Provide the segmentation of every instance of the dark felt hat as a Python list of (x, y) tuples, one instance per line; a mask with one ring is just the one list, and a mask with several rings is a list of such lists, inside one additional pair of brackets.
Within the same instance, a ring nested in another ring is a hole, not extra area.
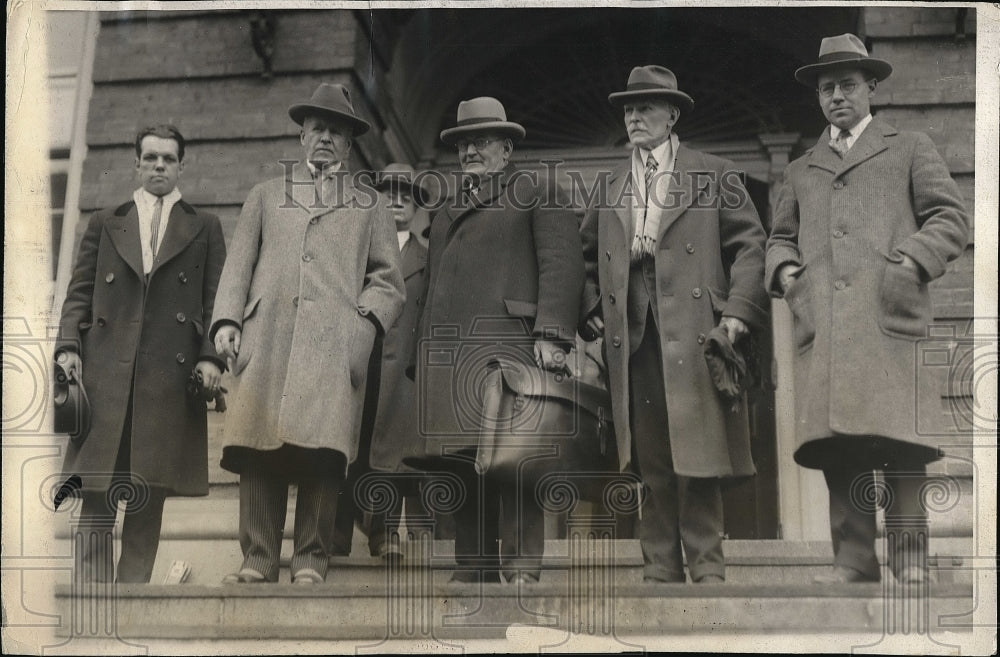
[(313, 114), (328, 115), (347, 122), (352, 126), (354, 136), (362, 135), (370, 129), (371, 125), (366, 121), (360, 118), (355, 111), (347, 88), (342, 84), (321, 83), (314, 92), (309, 100), (294, 104), (289, 107), (289, 115), (297, 124), (302, 125), (306, 116)]
[(821, 43), (817, 62), (800, 68), (795, 71), (794, 76), (797, 81), (808, 86), (815, 87), (817, 78), (820, 73), (837, 68), (856, 68), (870, 72), (879, 82), (889, 77), (893, 70), (891, 65), (886, 61), (869, 56), (867, 49), (862, 41), (855, 34), (846, 33), (842, 35), (824, 38)]
[(678, 89), (676, 77), (673, 72), (664, 67), (655, 65), (649, 65), (633, 68), (629, 76), (626, 90), (609, 94), (608, 99), (612, 104), (620, 105), (638, 98), (662, 98), (676, 105), (683, 111), (689, 111), (693, 108), (694, 100), (687, 94)]

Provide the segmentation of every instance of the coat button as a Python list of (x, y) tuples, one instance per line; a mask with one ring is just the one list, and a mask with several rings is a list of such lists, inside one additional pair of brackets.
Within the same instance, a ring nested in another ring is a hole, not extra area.
[(606, 258), (609, 260), (611, 260), (611, 253), (609, 249), (607, 252), (606, 250)]
[(97, 321), (98, 326), (102, 326), (102, 327), (106, 325), (106, 321), (104, 317), (99, 317), (98, 316)]
[(836, 180), (833, 185), (834, 189), (840, 190), (844, 188), (845, 184), (842, 180)]
[(299, 296), (297, 295), (293, 297), (292, 300), (293, 305), (297, 307), (299, 303)]
[(185, 273), (184, 272), (180, 272), (177, 277), (179, 282), (182, 284), (186, 284), (188, 280)]
[(619, 348), (621, 347), (622, 339), (618, 336), (614, 336), (612, 340), (612, 343), (614, 347)]
[(692, 290), (692, 296), (697, 299), (697, 298), (701, 298), (702, 294), (702, 290), (698, 287), (697, 287)]
[(846, 285), (845, 281), (839, 279), (835, 281), (834, 285), (837, 290), (843, 290), (845, 289), (847, 285)]
[(182, 364), (186, 361), (184, 354), (180, 353), (178, 353), (175, 358), (177, 362), (177, 363)]
[(312, 257), (308, 254), (304, 254), (302, 257), (302, 260), (307, 263), (311, 261)]
[(114, 281), (115, 277), (114, 273), (108, 273), (105, 278), (106, 283), (111, 283)]
[(184, 313), (177, 313), (176, 315), (176, 319), (178, 323), (183, 323), (186, 321), (186, 317)]
[(609, 301), (611, 304), (615, 304), (616, 302), (616, 298), (614, 294), (609, 294)]
[(843, 231), (838, 229), (839, 230), (835, 230), (833, 234), (835, 238), (841, 238), (845, 235)]
[(685, 246), (686, 253), (693, 254), (695, 251), (693, 244), (689, 243)]
[(707, 338), (705, 334), (703, 333), (699, 333), (697, 337), (697, 343), (700, 345), (705, 343)]

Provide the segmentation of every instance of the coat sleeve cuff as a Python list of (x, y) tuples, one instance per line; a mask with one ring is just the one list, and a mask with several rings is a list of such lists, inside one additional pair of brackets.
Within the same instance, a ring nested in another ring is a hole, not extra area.
[(229, 319), (220, 319), (213, 322), (209, 332), (209, 341), (213, 343), (217, 332), (220, 328), (226, 325), (230, 325), (240, 329), (241, 325), (236, 321)]
[(759, 328), (766, 325), (769, 313), (767, 309), (759, 306), (750, 300), (740, 296), (730, 296), (726, 302), (724, 316), (734, 317), (743, 321), (748, 325)]
[(784, 266), (789, 265), (801, 267), (801, 262), (798, 254), (795, 249), (788, 247), (774, 248), (768, 252), (766, 259), (764, 285), (769, 295), (776, 298), (782, 298), (783, 292), (778, 275)]

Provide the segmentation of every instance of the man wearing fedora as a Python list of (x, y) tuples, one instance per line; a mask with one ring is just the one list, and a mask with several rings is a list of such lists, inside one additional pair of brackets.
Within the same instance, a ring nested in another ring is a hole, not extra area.
[[(363, 490), (355, 492), (352, 484), (371, 471), (391, 473), (409, 470), (402, 462), (406, 456), (423, 454), (422, 444), (417, 434), (416, 386), (403, 372), (416, 342), (416, 326), (419, 315), (418, 303), (428, 251), (411, 231), (411, 224), (419, 206), (427, 206), (429, 193), (412, 167), (401, 163), (392, 163), (376, 175), (375, 188), (385, 196), (394, 220), (406, 295), (403, 311), (373, 350), (368, 394), (378, 401), (366, 408), (358, 459), (352, 464), (348, 482), (341, 494), (337, 517), (337, 535), (333, 553), (349, 555), (357, 506), (354, 494), (364, 494)], [(396, 535), (405, 500), (407, 516), (423, 516), (416, 478), (409, 476), (389, 477), (386, 482), (395, 489), (397, 502), (386, 512), (364, 512), (362, 525), (368, 537), (370, 553), (389, 561), (402, 559)]]
[(695, 103), (689, 95), (679, 90), (674, 74), (663, 66), (634, 67), (625, 90), (611, 94), (608, 101), (622, 108), (632, 151), (610, 177), (604, 195), (587, 210), (581, 229), (588, 277), (583, 302), (584, 334), (603, 334), (620, 463), (637, 471), (644, 483), (640, 537), (646, 582), (685, 582), (682, 546), (692, 581), (702, 583), (724, 581), (722, 478), (753, 475), (745, 391), (735, 404), (719, 396), (704, 356), (706, 337), (718, 325), (731, 343), (741, 348), (751, 330), (765, 324), (767, 296), (762, 285), (765, 232), (733, 163), (681, 145), (672, 127)]
[(823, 470), (829, 490), (834, 568), (816, 579), (824, 583), (879, 581), (880, 571), (875, 552), (877, 487), (873, 470), (884, 472), (888, 566), (902, 584), (926, 584), (927, 518), (921, 497), (927, 463), (940, 458), (936, 438), (915, 432), (917, 395), (933, 391), (917, 389), (916, 341), (925, 337), (933, 317), (928, 287), (964, 249), (969, 237), (969, 221), (957, 188), (929, 138), (921, 133), (899, 131), (870, 114), (870, 103), (879, 83), (892, 74), (890, 63), (870, 56), (858, 36), (846, 34), (822, 39), (818, 62), (798, 69), (794, 78), (814, 89), (829, 126), (815, 145), (786, 169), (767, 248), (765, 285), (772, 295), (785, 298), (794, 316), (797, 449), (794, 458), (801, 466)]
[(425, 467), (449, 469), (464, 480), (463, 502), (455, 513), (457, 570), (451, 580), (465, 582), (498, 582), (501, 563), (497, 540), (503, 538), (503, 575), (510, 581), (534, 583), (539, 578), (544, 536), (543, 517), (534, 495), (533, 482), (519, 482), (487, 470), (481, 477), (473, 467), (483, 416), (483, 380), (503, 360), (565, 374), (570, 373), (566, 355), (574, 341), (584, 271), (575, 215), (552, 180), (543, 180), (509, 165), (515, 142), (526, 135), (523, 126), (507, 120), (503, 105), (493, 97), (479, 97), (459, 103), (456, 126), (441, 132), (442, 141), (457, 148), (463, 183), (453, 201), (434, 214), (431, 223), (420, 332), (421, 339), (416, 368), (421, 433), (428, 453)]
[(371, 127), (355, 113), (348, 90), (343, 85), (323, 83), (308, 100), (290, 106), (289, 115), (299, 126), (304, 160), (289, 168), (285, 175), (254, 186), (242, 209), (220, 283), (211, 333), (218, 353), (228, 359), (239, 384), (228, 410), (221, 466), (240, 475), (240, 542), (244, 557), (241, 569), (225, 578), (224, 583), (275, 582), (278, 577), (280, 550), (289, 484), (298, 484), (291, 572), (294, 583), (309, 584), (323, 581), (327, 570), (338, 493), (348, 465), (356, 457), (370, 355), (377, 335), (392, 325), (403, 306), (404, 292), (392, 216), (385, 202), (353, 184), (346, 169), (353, 138)]
[(64, 477), (78, 476), (82, 498), (80, 522), (85, 532), (77, 577), (86, 581), (110, 581), (114, 574), (113, 554), (109, 548), (119, 497), (126, 501), (116, 582), (149, 582), (157, 553), (165, 497), (208, 495), (206, 404), (186, 392), (193, 369), (201, 379), (202, 392), (218, 393), (224, 363), (218, 359), (205, 331), (213, 312), (213, 302), (227, 251), (218, 217), (198, 210), (184, 200), (177, 185), (184, 169), (185, 139), (175, 126), (164, 124), (141, 129), (135, 139), (135, 167), (140, 185), (126, 204), (94, 213), (80, 243), (79, 253), (62, 310), (57, 360), (81, 381), (89, 395), (92, 425), (84, 440), (69, 444), (63, 468)]

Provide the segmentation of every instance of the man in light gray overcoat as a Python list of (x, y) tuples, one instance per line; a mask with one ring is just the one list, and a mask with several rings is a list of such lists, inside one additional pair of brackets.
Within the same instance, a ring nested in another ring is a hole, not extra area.
[(345, 169), (353, 137), (369, 130), (369, 124), (356, 115), (345, 86), (321, 83), (310, 100), (290, 106), (289, 115), (298, 124), (306, 161), (293, 166), (286, 176), (255, 185), (244, 205), (220, 282), (212, 328), (216, 349), (231, 362), (232, 373), (240, 379), (227, 415), (221, 467), (240, 474), (240, 539), (244, 560), (240, 570), (225, 578), (223, 583), (276, 582), (289, 484), (298, 484), (291, 572), (294, 583), (309, 584), (324, 581), (332, 542), (337, 495), (348, 465), (357, 453), (369, 358), (377, 334), (391, 326), (403, 307), (404, 291), (393, 219), (385, 201), (372, 189), (354, 185)]
[(871, 57), (858, 37), (846, 34), (823, 39), (818, 62), (795, 71), (796, 80), (814, 88), (829, 126), (812, 149), (787, 167), (767, 248), (765, 285), (773, 296), (784, 296), (794, 316), (797, 447), (795, 459), (801, 466), (823, 470), (829, 490), (831, 533), (835, 558), (833, 570), (816, 578), (821, 583), (879, 581), (880, 571), (874, 548), (876, 533), (874, 470), (883, 470), (889, 501), (886, 516), (889, 568), (902, 584), (926, 584), (927, 520), (921, 498), (927, 463), (939, 458), (937, 438), (916, 433), (916, 398), (925, 391), (917, 386), (917, 340), (924, 338), (933, 319), (928, 283), (944, 274), (947, 264), (963, 252), (969, 239), (969, 221), (957, 188), (930, 139), (922, 133), (899, 131), (870, 114), (870, 101), (879, 82), (891, 75), (890, 63)]

